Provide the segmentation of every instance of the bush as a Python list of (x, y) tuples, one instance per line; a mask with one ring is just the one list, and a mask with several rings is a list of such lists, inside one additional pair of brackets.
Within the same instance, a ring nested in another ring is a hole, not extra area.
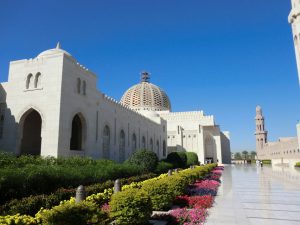
[(42, 209), (36, 216), (37, 220), (44, 225), (90, 225), (94, 224), (101, 225), (105, 225), (109, 223), (108, 214), (100, 209), (97, 205), (86, 201), (82, 201), (84, 202), (76, 203), (67, 202), (48, 210), (50, 209)]
[(187, 160), (187, 166), (198, 165), (199, 165), (199, 161), (198, 156), (196, 153), (192, 152), (186, 152)]
[(297, 162), (295, 165), (295, 167), (300, 167), (300, 162)]
[[(68, 199), (75, 196), (76, 189), (69, 189), (61, 188), (49, 195), (38, 195), (26, 197), (19, 200), (17, 199), (12, 200), (0, 206), (0, 214), (5, 215), (9, 214), (11, 215), (19, 213), (34, 216), (42, 207), (48, 209), (58, 204), (62, 201)], [(102, 192), (106, 189), (114, 187), (114, 181), (110, 180), (103, 183), (99, 183), (84, 187), (88, 196), (94, 194)], [(152, 178), (157, 175), (150, 173), (144, 175), (121, 179), (121, 182), (123, 185), (141, 181)]]
[(164, 161), (160, 161), (157, 166), (155, 172), (158, 174), (164, 173), (171, 169), (173, 169), (173, 165), (170, 163)]
[[(60, 158), (56, 159), (52, 158), (45, 158), (30, 156), (22, 156), (18, 158), (8, 154), (0, 153), (0, 164), (4, 166), (0, 168), (0, 205), (12, 199), (18, 199), (32, 195), (49, 194), (60, 188), (74, 188), (80, 185), (90, 185), (96, 183), (139, 175), (143, 173), (138, 166), (127, 164), (119, 164), (106, 160), (94, 160), (87, 158), (80, 158), (76, 157), (68, 159), (66, 158)], [(6, 164), (6, 159), (12, 164)]]
[(262, 163), (265, 164), (272, 164), (271, 160), (262, 160)]
[(16, 215), (10, 216), (0, 217), (0, 224), (3, 225), (37, 225), (37, 223), (36, 219), (30, 216), (17, 214)]
[(187, 157), (185, 152), (173, 152), (169, 154), (168, 154), (167, 158), (167, 162), (172, 163), (174, 167), (181, 168), (185, 168), (187, 165)]
[(110, 204), (110, 215), (112, 219), (116, 220), (118, 225), (129, 225), (127, 224), (136, 225), (147, 224), (151, 216), (152, 212), (152, 207), (151, 200), (149, 196), (145, 191), (137, 189), (129, 189), (124, 191), (116, 193), (112, 197)]
[(158, 158), (156, 154), (152, 151), (141, 149), (143, 150), (139, 150), (133, 153), (129, 160), (129, 163), (133, 165), (139, 166), (143, 172), (151, 172), (155, 171), (156, 168), (158, 163)]
[(147, 182), (142, 188), (144, 190), (148, 193), (151, 199), (153, 210), (158, 211), (165, 210), (169, 209), (172, 204), (172, 203), (174, 196), (173, 192), (169, 188), (168, 184), (165, 179), (161, 179), (159, 180), (155, 180), (151, 182)]

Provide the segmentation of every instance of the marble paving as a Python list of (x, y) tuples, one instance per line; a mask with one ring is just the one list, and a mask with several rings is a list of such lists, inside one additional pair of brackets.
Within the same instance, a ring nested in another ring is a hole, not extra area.
[(214, 207), (209, 210), (209, 215), (205, 224), (206, 225), (256, 225), (260, 224), (267, 225), (300, 225), (300, 169), (276, 166), (265, 166), (261, 168), (253, 165), (227, 165), (225, 168), (222, 178), (222, 184), (219, 189), (215, 202)]

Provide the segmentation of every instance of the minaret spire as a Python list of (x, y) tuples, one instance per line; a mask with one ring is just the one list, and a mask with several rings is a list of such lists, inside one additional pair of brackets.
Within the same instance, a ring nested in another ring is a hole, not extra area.
[(299, 83), (300, 85), (300, 0), (291, 0), (292, 6), (292, 8), (288, 18), (289, 23), (290, 23), (292, 28), (294, 45), (295, 49), (296, 61), (298, 71)]
[(256, 130), (255, 134), (256, 138), (256, 148), (257, 152), (263, 149), (265, 145), (267, 142), (267, 131), (265, 130), (265, 126), (264, 117), (262, 112), (262, 108), (258, 105), (256, 108), (256, 115), (255, 119), (256, 125)]
[(61, 45), (60, 42), (57, 42), (56, 49), (61, 49)]

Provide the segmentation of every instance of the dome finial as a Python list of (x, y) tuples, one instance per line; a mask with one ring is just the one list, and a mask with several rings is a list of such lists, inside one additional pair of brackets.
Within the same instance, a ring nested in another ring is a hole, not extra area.
[(149, 82), (150, 80), (150, 73), (149, 73), (145, 71), (141, 73), (141, 82)]
[(61, 46), (59, 41), (56, 46), (56, 49), (61, 49)]

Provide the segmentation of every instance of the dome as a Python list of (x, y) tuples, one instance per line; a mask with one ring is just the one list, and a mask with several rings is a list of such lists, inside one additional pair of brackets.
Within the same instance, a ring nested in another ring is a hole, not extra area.
[(63, 53), (71, 57), (72, 57), (71, 54), (66, 51), (62, 49), (61, 48), (60, 44), (58, 41), (56, 48), (50, 49), (42, 52), (36, 57), (41, 57), (50, 55), (52, 54)]
[(149, 82), (149, 74), (145, 71), (142, 75), (141, 83), (138, 84), (133, 86), (126, 91), (121, 99), (120, 103), (134, 110), (140, 111), (144, 110), (155, 111), (169, 111), (171, 110), (171, 106), (170, 101), (167, 95), (162, 89), (155, 85)]

